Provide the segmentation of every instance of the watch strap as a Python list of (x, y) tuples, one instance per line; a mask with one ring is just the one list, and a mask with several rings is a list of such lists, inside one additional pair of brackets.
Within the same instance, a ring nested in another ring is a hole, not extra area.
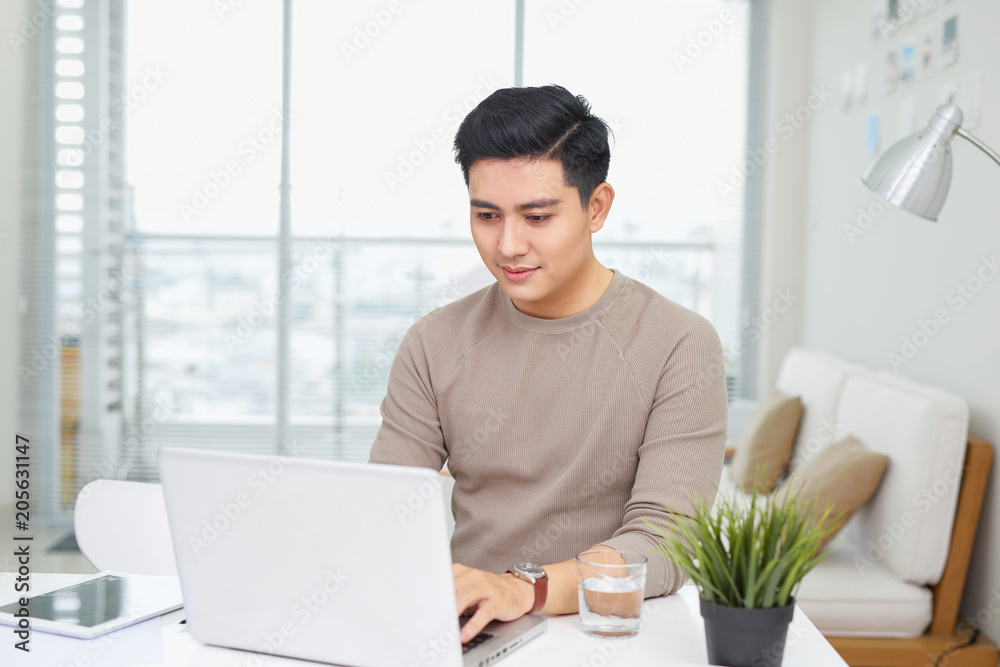
[(526, 573), (519, 571), (515, 567), (511, 567), (506, 570), (517, 578), (532, 584), (534, 589), (534, 602), (531, 608), (527, 613), (533, 613), (543, 608), (547, 600), (548, 584), (548, 576), (543, 576), (532, 578)]

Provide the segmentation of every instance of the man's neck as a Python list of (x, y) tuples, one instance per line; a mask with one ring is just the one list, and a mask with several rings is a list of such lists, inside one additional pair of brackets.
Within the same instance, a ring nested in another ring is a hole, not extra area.
[(555, 295), (554, 299), (541, 303), (526, 303), (512, 300), (513, 305), (521, 312), (540, 319), (562, 319), (581, 313), (596, 304), (606, 291), (614, 276), (614, 272), (602, 265), (595, 259), (582, 276), (571, 284), (564, 294)]

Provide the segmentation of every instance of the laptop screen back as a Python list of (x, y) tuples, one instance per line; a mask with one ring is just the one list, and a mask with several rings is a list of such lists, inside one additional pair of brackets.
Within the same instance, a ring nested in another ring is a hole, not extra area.
[(395, 667), (433, 663), (445, 667), (462, 665), (444, 501), (439, 476), (429, 469), (166, 448), (160, 450), (160, 471), (189, 627), (194, 638), (205, 643), (341, 664)]

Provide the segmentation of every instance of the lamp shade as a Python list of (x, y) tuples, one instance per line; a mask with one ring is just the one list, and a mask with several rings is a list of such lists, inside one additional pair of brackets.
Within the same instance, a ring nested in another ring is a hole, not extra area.
[(884, 201), (931, 221), (936, 221), (949, 189), (952, 171), (951, 141), (963, 120), (962, 112), (957, 106), (949, 104), (938, 108), (926, 127), (894, 144), (870, 166), (861, 179), (863, 183)]

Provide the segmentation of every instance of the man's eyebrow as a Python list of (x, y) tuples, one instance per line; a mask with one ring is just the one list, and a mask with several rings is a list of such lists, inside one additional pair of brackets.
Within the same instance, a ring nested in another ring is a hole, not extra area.
[[(561, 203), (561, 199), (542, 199), (518, 205), (516, 208), (521, 211), (531, 209), (549, 207)], [(499, 211), (500, 207), (484, 200), (476, 199), (471, 199), (469, 204), (473, 207), (490, 209)]]
[(471, 199), (469, 204), (473, 207), (491, 209), (496, 210), (500, 210), (498, 206), (484, 200), (476, 199)]
[(557, 199), (543, 199), (518, 205), (518, 210), (524, 210), (536, 208), (543, 208), (555, 205), (561, 203), (561, 200)]

